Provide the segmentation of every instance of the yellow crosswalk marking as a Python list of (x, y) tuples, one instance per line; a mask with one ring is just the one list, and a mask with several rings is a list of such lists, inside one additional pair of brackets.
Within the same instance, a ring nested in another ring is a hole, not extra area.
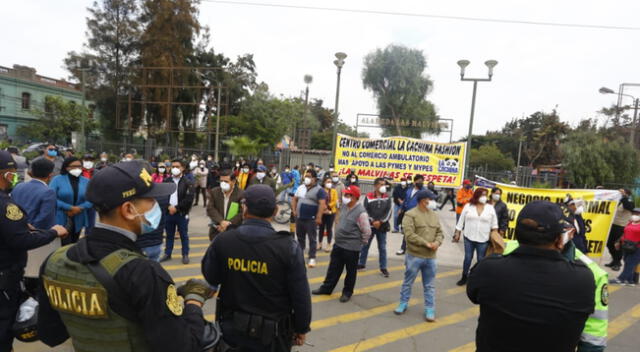
[[(354, 295), (366, 294), (392, 288), (399, 288), (404, 280), (397, 280), (385, 283), (364, 287), (359, 289), (355, 289)], [(331, 300), (339, 298), (341, 295), (341, 293), (335, 293), (330, 295), (314, 296), (312, 299), (312, 303), (317, 303)], [(435, 278), (442, 278), (459, 274), (460, 270), (456, 268), (456, 270), (449, 271), (442, 273), (438, 273)]]
[(617, 317), (614, 320), (609, 322), (608, 331), (608, 339), (613, 339), (625, 330), (640, 320), (640, 304), (638, 304), (633, 307)]
[[(475, 341), (473, 341), (466, 344), (456, 348), (450, 350), (447, 352), (473, 352), (476, 350)], [(609, 294), (613, 293), (617, 291), (622, 287), (620, 286), (610, 286), (609, 289)], [(610, 324), (609, 333), (609, 339), (613, 338), (613, 336), (611, 336), (611, 326)]]
[[(319, 320), (313, 321), (310, 328), (315, 331), (324, 328), (330, 327), (335, 325), (347, 323), (372, 317), (381, 314), (392, 312), (398, 303), (394, 303), (385, 305), (366, 310), (344, 314)], [(465, 287), (456, 287), (445, 291), (445, 296), (451, 296), (465, 291)], [(413, 306), (422, 303), (422, 299), (413, 298), (408, 303), (409, 306)]]
[[(424, 322), (393, 331), (348, 345), (334, 349), (328, 352), (361, 352), (370, 350), (393, 342), (421, 334), (437, 329), (458, 323), (474, 317), (478, 315), (479, 311), (478, 307), (473, 307), (468, 309), (439, 318), (433, 323), (426, 323)], [(458, 269), (455, 273), (459, 273)]]

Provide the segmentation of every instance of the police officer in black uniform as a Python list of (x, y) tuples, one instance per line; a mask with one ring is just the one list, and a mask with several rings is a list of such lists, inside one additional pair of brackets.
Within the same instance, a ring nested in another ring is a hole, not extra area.
[(49, 230), (36, 230), (30, 229), (25, 211), (15, 204), (8, 195), (13, 185), (13, 180), (16, 173), (16, 165), (10, 153), (6, 151), (0, 151), (0, 352), (7, 352), (12, 350), (13, 337), (11, 330), (23, 295), (22, 282), (27, 259), (27, 251), (50, 243), (57, 237), (65, 237), (68, 233), (64, 227), (57, 225)]
[[(89, 183), (86, 195), (88, 200), (93, 203), (100, 216), (100, 222), (96, 224), (90, 236), (84, 237), (78, 243), (56, 250), (41, 266), (41, 276), (44, 285), (41, 290), (38, 329), (39, 338), (49, 346), (56, 346), (71, 337), (76, 351), (201, 351), (205, 324), (202, 309), (205, 300), (213, 296), (213, 292), (204, 281), (191, 280), (184, 286), (176, 289), (173, 280), (160, 264), (145, 258), (135, 244), (137, 236), (155, 230), (162, 214), (154, 198), (171, 195), (177, 187), (172, 183), (153, 184), (148, 170), (138, 160), (108, 166), (96, 174)], [(184, 296), (184, 303), (179, 299), (178, 295)]]
[(276, 232), (269, 223), (276, 210), (275, 195), (271, 187), (264, 185), (254, 185), (245, 190), (243, 206), (243, 224), (237, 228), (219, 234), (211, 244), (202, 262), (202, 268), (205, 279), (213, 286), (220, 285), (216, 316), (221, 325), (224, 342), (240, 351), (264, 352), (279, 352), (290, 351), (293, 345), (304, 345), (306, 334), (310, 329), (311, 313), (311, 304), (310, 293), (302, 251), (289, 232)]

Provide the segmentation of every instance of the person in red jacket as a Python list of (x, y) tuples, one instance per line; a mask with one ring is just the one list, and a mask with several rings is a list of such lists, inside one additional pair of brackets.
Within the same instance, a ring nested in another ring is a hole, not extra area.
[(82, 163), (82, 176), (87, 177), (85, 178), (91, 179), (94, 173), (95, 169), (95, 159), (92, 154), (86, 154), (83, 156)]
[(635, 250), (627, 250), (623, 249), (624, 254), (623, 255), (624, 266), (622, 271), (618, 278), (610, 281), (613, 284), (621, 284), (631, 286), (635, 286), (636, 284), (634, 275), (636, 267), (640, 264), (640, 208), (636, 208), (632, 210), (632, 215), (628, 224), (624, 229), (624, 233), (620, 240), (616, 245), (616, 249), (622, 248), (622, 242), (629, 241), (635, 245)]

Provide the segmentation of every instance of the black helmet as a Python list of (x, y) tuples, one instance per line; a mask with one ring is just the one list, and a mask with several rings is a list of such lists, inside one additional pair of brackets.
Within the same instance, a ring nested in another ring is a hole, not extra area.
[(33, 342), (39, 340), (37, 329), (38, 315), (38, 305), (36, 300), (30, 298), (21, 304), (16, 317), (16, 320), (13, 325), (12, 332), (16, 339), (22, 342)]

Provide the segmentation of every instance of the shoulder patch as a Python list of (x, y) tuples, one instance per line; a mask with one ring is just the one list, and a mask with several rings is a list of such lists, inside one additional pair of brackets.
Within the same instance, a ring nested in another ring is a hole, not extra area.
[(6, 210), (6, 218), (10, 220), (17, 221), (23, 219), (24, 215), (24, 214), (17, 205), (11, 203), (7, 205)]
[(609, 297), (608, 284), (604, 284), (601, 289), (601, 303), (605, 306), (607, 306), (609, 301)]
[(168, 308), (173, 314), (177, 316), (181, 316), (183, 312), (183, 307), (182, 300), (178, 297), (176, 287), (172, 284), (167, 287), (167, 295), (166, 304)]

